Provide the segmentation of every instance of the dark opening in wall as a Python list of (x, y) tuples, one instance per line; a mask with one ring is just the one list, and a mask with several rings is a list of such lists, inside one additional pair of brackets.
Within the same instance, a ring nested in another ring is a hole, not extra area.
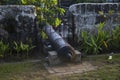
[(16, 23), (17, 23), (15, 19), (11, 18), (5, 18), (7, 19), (3, 19), (5, 20), (3, 24), (5, 25), (3, 25), (5, 30), (10, 34), (15, 32), (15, 27)]

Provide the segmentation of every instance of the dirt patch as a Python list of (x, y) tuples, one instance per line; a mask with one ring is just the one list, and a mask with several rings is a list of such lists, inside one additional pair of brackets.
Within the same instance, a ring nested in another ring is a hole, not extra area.
[(89, 62), (86, 61), (78, 64), (69, 64), (69, 63), (65, 65), (57, 66), (52, 67), (45, 63), (44, 65), (47, 71), (51, 74), (56, 75), (61, 75), (59, 76), (67, 74), (72, 74), (83, 73), (89, 71), (95, 70), (99, 67), (95, 66), (94, 66)]

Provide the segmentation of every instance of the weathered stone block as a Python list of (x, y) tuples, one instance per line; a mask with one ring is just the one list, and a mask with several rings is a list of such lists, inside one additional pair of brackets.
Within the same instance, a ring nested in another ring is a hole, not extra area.
[[(62, 63), (62, 62), (59, 58), (56, 51), (48, 51), (48, 60), (50, 65), (53, 66), (57, 65), (61, 63)], [(76, 56), (74, 62), (81, 62), (81, 53), (79, 51), (75, 50), (75, 54)], [(64, 63), (65, 62), (63, 62), (63, 63)]]
[(97, 4), (99, 5), (95, 5), (95, 13), (98, 14), (99, 12), (99, 11), (103, 10), (101, 9), (101, 5)]
[(75, 50), (75, 56), (76, 54), (75, 62), (81, 62), (81, 52), (80, 52), (77, 50)]
[(57, 65), (61, 63), (60, 59), (59, 59), (56, 51), (48, 51), (48, 60), (50, 65), (52, 66)]
[(81, 4), (81, 14), (85, 14), (86, 6), (84, 3), (82, 6)]
[(106, 5), (101, 5), (101, 11), (105, 12), (103, 13), (108, 13), (110, 9), (109, 6), (109, 4), (104, 4)]
[(86, 10), (86, 14), (93, 13), (95, 9), (94, 5), (90, 4), (86, 4), (87, 8)]
[(35, 6), (31, 5), (0, 5), (0, 28), (4, 29), (4, 32), (5, 30), (8, 34), (8, 40), (13, 41), (20, 41), (27, 42), (31, 39), (32, 41), (36, 42), (37, 34), (38, 30), (37, 32), (36, 19), (36, 13)]

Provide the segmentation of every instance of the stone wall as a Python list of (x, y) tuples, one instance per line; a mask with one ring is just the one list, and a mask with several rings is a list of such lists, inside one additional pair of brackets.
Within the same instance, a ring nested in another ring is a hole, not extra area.
[(35, 6), (31, 5), (1, 5), (0, 8), (0, 39), (3, 39), (11, 41), (19, 41), (28, 42), (30, 39), (34, 41), (35, 42), (37, 34), (36, 21), (36, 13)]
[(107, 30), (111, 30), (113, 27), (118, 26), (120, 25), (120, 4), (118, 3), (80, 3), (72, 5), (69, 7), (69, 11), (74, 15), (74, 19), (76, 30), (76, 34), (80, 34), (80, 31), (86, 29), (91, 31), (95, 31), (94, 28), (95, 30), (95, 26), (96, 26), (100, 23), (105, 22), (105, 27), (103, 27)]

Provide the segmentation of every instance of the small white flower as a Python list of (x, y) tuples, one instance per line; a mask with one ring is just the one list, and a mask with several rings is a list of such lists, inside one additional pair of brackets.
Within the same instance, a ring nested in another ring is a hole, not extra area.
[(108, 59), (111, 60), (112, 58), (111, 54)]

